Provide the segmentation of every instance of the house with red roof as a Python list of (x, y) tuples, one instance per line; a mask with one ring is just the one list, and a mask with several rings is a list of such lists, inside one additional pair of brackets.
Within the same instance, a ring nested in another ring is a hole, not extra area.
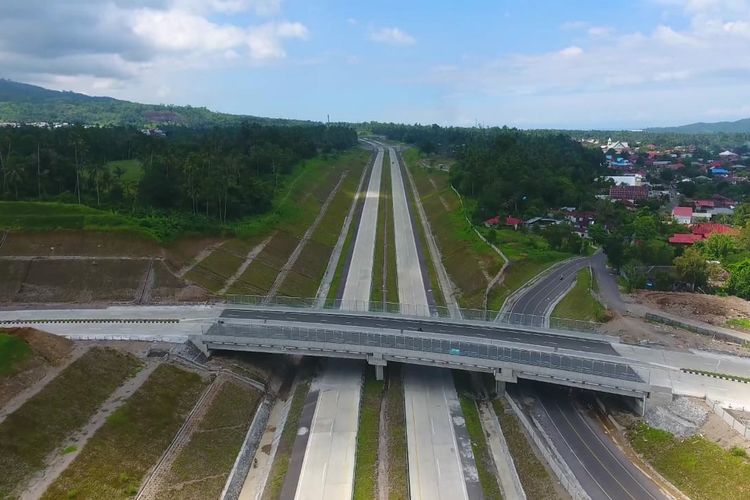
[(680, 224), (687, 225), (691, 224), (693, 213), (693, 207), (685, 207), (679, 206), (672, 209), (672, 217), (675, 222)]
[(691, 229), (692, 233), (706, 238), (713, 234), (720, 234), (737, 235), (740, 233), (737, 229), (725, 224), (713, 223), (702, 223), (694, 225)]
[(500, 217), (499, 215), (486, 219), (484, 222), (485, 227), (492, 228), (496, 228), (500, 223)]
[(520, 225), (523, 224), (523, 220), (509, 215), (509, 216), (506, 217), (506, 223), (505, 221), (506, 226), (512, 226), (516, 231)]
[(702, 240), (704, 236), (695, 234), (687, 233), (677, 233), (673, 235), (668, 240), (670, 244), (677, 244), (692, 245)]
[(610, 187), (610, 198), (614, 200), (627, 201), (643, 200), (648, 198), (649, 192), (649, 187), (641, 185), (642, 186), (614, 186)]

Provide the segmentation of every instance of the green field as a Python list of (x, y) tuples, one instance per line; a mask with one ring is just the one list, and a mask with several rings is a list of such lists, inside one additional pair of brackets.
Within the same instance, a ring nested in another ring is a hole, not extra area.
[(558, 497), (551, 477), (543, 463), (534, 452), (517, 418), (512, 412), (505, 401), (501, 399), (496, 399), (492, 401), (495, 412), (498, 417), (501, 427), (524, 490), (529, 500), (545, 500)]
[(564, 318), (585, 321), (601, 321), (605, 320), (606, 312), (604, 307), (595, 298), (592, 293), (595, 283), (590, 268), (586, 267), (578, 271), (575, 285), (558, 304), (554, 309), (551, 316), (557, 318)]
[(112, 392), (139, 369), (140, 364), (133, 356), (109, 349), (93, 348), (69, 366), (38, 393), (0, 423), (0, 471), (0, 498), (8, 497), (34, 473), (42, 468), (47, 455), (59, 448), (72, 433), (83, 426)]
[(387, 468), (388, 482), (388, 500), (408, 500), (409, 483), (408, 472), (408, 452), (404, 394), (401, 365), (393, 363), (387, 367), (388, 383), (385, 395), (385, 401), (386, 433), (385, 433), (388, 458)]
[(169, 364), (162, 364), (151, 374), (146, 382), (119, 408), (110, 417), (94, 435), (76, 458), (44, 494), (43, 498), (50, 499), (68, 498), (87, 499), (101, 498), (114, 499), (129, 499), (136, 493), (146, 473), (157, 461), (168, 446), (189, 412), (193, 407), (206, 384), (199, 375), (181, 369)]
[(725, 450), (716, 444), (696, 435), (680, 440), (668, 432), (652, 428), (644, 424), (639, 424), (629, 430), (628, 437), (635, 450), (640, 454), (661, 474), (690, 498), (697, 500), (710, 500), (750, 498), (750, 461), (746, 455)]
[(27, 343), (15, 336), (4, 333), (0, 329), (0, 377), (4, 377), (12, 374), (16, 372), (18, 367), (30, 354), (31, 350)]
[(353, 498), (359, 500), (369, 500), (376, 497), (377, 481), (378, 446), (380, 437), (380, 412), (384, 389), (384, 382), (375, 380), (374, 367), (368, 366), (366, 371), (364, 384), (362, 388), (361, 402), (357, 435), (356, 457)]
[(165, 479), (165, 486), (155, 497), (161, 499), (188, 499), (219, 498), (229, 473), (241, 446), (258, 404), (260, 394), (253, 389), (231, 382), (225, 382), (220, 389), (190, 440), (177, 457)]
[(142, 163), (136, 159), (131, 160), (125, 160), (111, 161), (106, 164), (106, 168), (109, 170), (110, 174), (116, 177), (120, 172), (122, 173), (120, 180), (127, 186), (136, 186), (140, 181), (144, 173), (144, 169)]

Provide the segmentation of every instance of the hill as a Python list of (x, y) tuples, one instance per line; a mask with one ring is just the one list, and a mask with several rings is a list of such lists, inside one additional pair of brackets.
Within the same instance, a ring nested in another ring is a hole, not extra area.
[(750, 118), (746, 118), (735, 121), (726, 121), (709, 123), (701, 122), (680, 126), (651, 128), (645, 129), (648, 132), (683, 133), (701, 134), (702, 133), (750, 133)]
[(276, 125), (310, 123), (299, 121), (258, 117), (214, 112), (202, 107), (143, 104), (106, 97), (97, 97), (73, 92), (51, 90), (41, 87), (4, 79), (0, 79), (0, 122), (31, 123), (35, 122), (78, 123), (89, 125), (130, 125), (140, 127), (159, 125), (178, 125), (194, 127), (205, 127), (237, 124), (244, 121)]

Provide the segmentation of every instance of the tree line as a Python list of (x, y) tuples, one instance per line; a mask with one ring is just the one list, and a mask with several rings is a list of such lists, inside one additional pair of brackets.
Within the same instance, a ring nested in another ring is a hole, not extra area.
[[(279, 126), (244, 123), (238, 126), (207, 129), (173, 128), (165, 130), (166, 136), (152, 136), (130, 127), (88, 127), (76, 126), (53, 129), (30, 127), (0, 129), (0, 198), (7, 200), (40, 200), (66, 202), (113, 209), (133, 214), (161, 212), (173, 212), (205, 216), (221, 222), (269, 210), (277, 186), (294, 166), (319, 154), (328, 154), (350, 148), (357, 143), (357, 133), (347, 126)], [(108, 164), (117, 160), (137, 160), (133, 165), (140, 172), (135, 176), (128, 176), (124, 168)]]

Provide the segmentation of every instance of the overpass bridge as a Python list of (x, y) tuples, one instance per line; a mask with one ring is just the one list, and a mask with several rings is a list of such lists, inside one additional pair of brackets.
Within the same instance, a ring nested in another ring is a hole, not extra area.
[(653, 388), (633, 367), (639, 363), (620, 356), (607, 337), (586, 333), (567, 333), (522, 326), (438, 318), (403, 317), (397, 314), (296, 309), (250, 307), (225, 309), (212, 326), (201, 335), (192, 336), (191, 340), (207, 353), (213, 350), (229, 350), (361, 359), (375, 366), (380, 378), (388, 361), (492, 373), (499, 384), (525, 379), (634, 397), (643, 400), (651, 395)]

